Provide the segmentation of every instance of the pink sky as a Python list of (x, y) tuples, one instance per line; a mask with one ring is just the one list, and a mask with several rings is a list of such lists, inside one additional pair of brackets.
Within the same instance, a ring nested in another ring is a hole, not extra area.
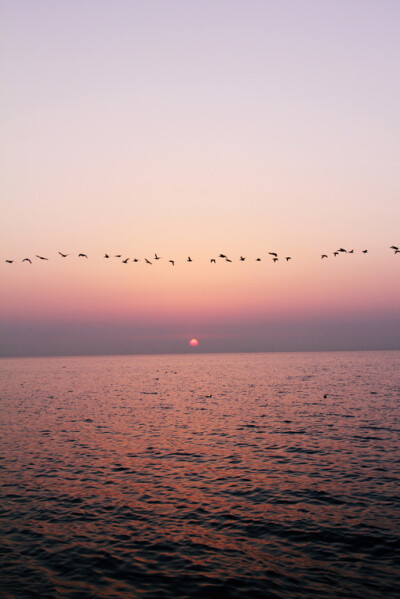
[[(306, 0), (275, 2), (140, 2), (136, 1), (95, 2), (1, 1), (3, 98), (2, 103), (2, 210), (0, 323), (3, 331), (0, 355), (187, 351), (189, 338), (198, 337), (202, 351), (398, 348), (399, 344), (400, 255), (389, 249), (392, 244), (400, 246), (399, 223), (400, 94), (399, 55), (400, 5), (396, 2), (358, 1), (327, 3)], [(104, 252), (142, 259), (136, 264), (103, 259)], [(272, 263), (269, 250), (294, 257), (291, 262)], [(223, 251), (234, 261), (210, 265), (209, 260)], [(354, 255), (331, 256), (338, 247), (355, 248)], [(156, 252), (163, 259), (148, 267), (142, 261)], [(36, 260), (35, 253), (50, 257), (48, 263)], [(56, 254), (60, 250), (72, 254), (65, 260)], [(88, 254), (89, 260), (77, 259), (79, 251)], [(329, 260), (320, 261), (320, 253), (329, 253)], [(20, 264), (26, 256), (35, 262)]]

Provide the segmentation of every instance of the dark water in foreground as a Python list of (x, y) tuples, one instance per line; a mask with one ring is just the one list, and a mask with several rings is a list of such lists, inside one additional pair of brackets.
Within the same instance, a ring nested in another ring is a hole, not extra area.
[(1, 550), (0, 596), (8, 598), (215, 598), (395, 598), (400, 589), (400, 485), (400, 352), (327, 353), (25, 359), (1, 360), (2, 459)]

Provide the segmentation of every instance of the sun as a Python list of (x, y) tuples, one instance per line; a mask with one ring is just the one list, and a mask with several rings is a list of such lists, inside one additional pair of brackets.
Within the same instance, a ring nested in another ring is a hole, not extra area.
[(199, 343), (197, 339), (194, 338), (190, 340), (190, 343), (189, 341), (190, 346), (194, 347), (198, 346)]

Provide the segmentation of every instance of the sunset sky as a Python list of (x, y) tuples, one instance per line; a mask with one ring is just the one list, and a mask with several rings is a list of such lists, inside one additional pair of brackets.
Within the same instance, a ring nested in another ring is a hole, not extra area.
[[(1, 126), (0, 352), (1, 356), (236, 351), (285, 351), (347, 349), (394, 349), (400, 347), (400, 257), (389, 246), (400, 246), (400, 3), (396, 0), (259, 0), (179, 0), (35, 0), (0, 0)], [(354, 254), (331, 254), (339, 248), (354, 249)], [(274, 264), (268, 252), (278, 252), (279, 260)], [(233, 260), (229, 263), (217, 257), (221, 252)], [(198, 347), (188, 345), (191, 338), (199, 339)], [(115, 254), (131, 259), (125, 265)], [(35, 254), (50, 258), (41, 262)], [(71, 254), (63, 259), (57, 251)]]

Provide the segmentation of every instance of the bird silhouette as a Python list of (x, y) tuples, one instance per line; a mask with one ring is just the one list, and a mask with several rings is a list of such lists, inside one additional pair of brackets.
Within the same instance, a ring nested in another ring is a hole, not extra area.
[(109, 258), (109, 256), (110, 255), (106, 254), (105, 253), (104, 258)]
[(397, 250), (398, 250), (400, 249), (396, 246), (392, 245), (390, 249)]
[(256, 261), (259, 262), (261, 261), (261, 258), (256, 258)]
[(65, 254), (61, 252), (58, 252), (60, 256), (62, 256), (64, 258), (68, 256), (70, 254)]
[(32, 264), (32, 261), (28, 258), (26, 258), (21, 261), (23, 262), (30, 262), (28, 263)]
[(278, 261), (278, 258), (276, 257), (274, 257), (273, 260), (274, 263)]
[(327, 258), (329, 257), (325, 254), (322, 254), (321, 257), (321, 259), (326, 258)]
[(242, 256), (240, 256), (240, 261), (245, 261), (246, 258)]
[(171, 265), (174, 266), (175, 264), (174, 260), (169, 260), (169, 263), (173, 264)]
[(129, 260), (129, 258), (125, 258), (127, 259), (122, 260), (122, 263), (127, 264)]
[(276, 257), (278, 256), (278, 254), (274, 252), (269, 252), (269, 255)]
[(148, 264), (152, 264), (151, 260), (150, 262), (147, 258), (145, 258), (145, 262)]
[(210, 259), (210, 263), (214, 263), (215, 265), (216, 261), (215, 259), (214, 259)]
[(135, 259), (134, 257), (133, 262), (138, 262), (139, 261), (136, 257)]
[(337, 251), (333, 252), (333, 254), (336, 258), (336, 256), (340, 254), (338, 253), (340, 252)]
[(153, 259), (158, 260), (162, 257), (159, 257), (155, 252), (155, 258)]
[(288, 261), (291, 260), (291, 257), (289, 256), (284, 258), (286, 259), (284, 260)]
[(79, 253), (78, 256), (79, 257), (83, 257), (88, 258), (88, 256), (87, 255), (83, 253)]
[(354, 249), (350, 250), (349, 250), (348, 254), (349, 253), (353, 254), (354, 253)]
[(219, 256), (221, 258), (226, 258), (226, 255), (225, 255), (221, 253)]
[(398, 249), (397, 248), (394, 252), (395, 254), (400, 253), (400, 250)]
[(48, 260), (48, 258), (37, 255), (36, 256), (36, 257), (42, 260)]
[(342, 252), (348, 253), (347, 252), (347, 250), (342, 248), (341, 248), (337, 251)]
[(6, 259), (5, 262), (8, 263), (12, 264), (14, 261), (15, 260), (12, 260)]
[(187, 262), (192, 262), (193, 261), (190, 256), (187, 258)]
[(230, 262), (232, 262), (232, 260), (228, 258), (225, 258), (225, 261)]
[(116, 255), (114, 257), (122, 258), (121, 257), (123, 256), (121, 255)]
[(367, 252), (368, 254), (368, 250), (366, 249), (367, 250), (362, 250), (362, 253), (366, 254)]

